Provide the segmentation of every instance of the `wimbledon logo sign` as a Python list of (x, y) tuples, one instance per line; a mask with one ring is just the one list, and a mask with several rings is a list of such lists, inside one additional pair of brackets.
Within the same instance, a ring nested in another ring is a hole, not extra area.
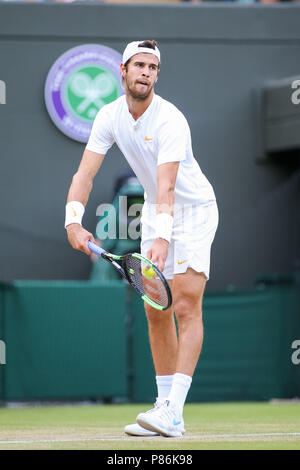
[(52, 120), (61, 131), (70, 138), (83, 143), (87, 143), (91, 130), (93, 121), (97, 113), (102, 106), (113, 101), (123, 93), (119, 68), (122, 57), (117, 51), (105, 46), (93, 44), (89, 44), (72, 48), (58, 58), (49, 71), (45, 86), (45, 100), (47, 109)]

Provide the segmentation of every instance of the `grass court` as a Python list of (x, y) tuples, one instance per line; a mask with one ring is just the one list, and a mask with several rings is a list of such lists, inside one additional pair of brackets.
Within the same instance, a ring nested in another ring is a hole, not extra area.
[(300, 402), (274, 402), (264, 403), (240, 403), (186, 404), (184, 411), (186, 434), (181, 438), (150, 437), (146, 438), (126, 436), (122, 430), (126, 424), (134, 422), (137, 414), (150, 408), (149, 404), (124, 404), (102, 405), (79, 404), (75, 405), (8, 407), (0, 407), (0, 450), (8, 449), (29, 450), (43, 449), (50, 450), (193, 450), (300, 450)]

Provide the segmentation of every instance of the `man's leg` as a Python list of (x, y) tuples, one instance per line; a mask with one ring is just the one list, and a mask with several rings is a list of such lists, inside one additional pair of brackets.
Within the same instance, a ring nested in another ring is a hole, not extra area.
[[(182, 435), (184, 423), (182, 417), (183, 406), (191, 383), (193, 374), (201, 351), (203, 340), (202, 307), (203, 298), (206, 282), (206, 276), (202, 273), (198, 273), (189, 267), (186, 273), (175, 275), (172, 288), (173, 294), (173, 304), (178, 324), (179, 336), (172, 387), (165, 407), (169, 407), (151, 415), (140, 414), (137, 419), (138, 423), (148, 429), (154, 430), (164, 435), (177, 437)], [(162, 359), (159, 355), (157, 359), (160, 367)], [(168, 364), (164, 358), (163, 363)]]
[[(145, 310), (148, 322), (148, 332), (154, 366), (156, 374), (157, 394), (157, 400), (153, 408), (146, 413), (151, 413), (163, 403), (168, 396), (171, 389), (173, 375), (175, 370), (177, 353), (178, 342), (173, 310), (173, 306), (162, 312), (145, 303)], [(156, 435), (154, 432), (148, 431), (136, 423), (125, 426), (125, 431), (127, 434), (144, 437)], [(172, 289), (172, 281), (168, 281), (171, 289)]]
[[(174, 279), (170, 286), (172, 290), (173, 300), (173, 305), (166, 311), (159, 311), (146, 304), (145, 308), (148, 321), (149, 336), (152, 354), (156, 375), (170, 375), (176, 372), (188, 375), (192, 377), (201, 351), (203, 339), (202, 308), (203, 296), (207, 279), (203, 273), (199, 273), (190, 268), (185, 273), (174, 275)], [(174, 309), (177, 320), (179, 332), (179, 341), (178, 341), (173, 313)]]
[(176, 414), (182, 416), (184, 404), (192, 381), (193, 374), (201, 352), (203, 341), (203, 333), (202, 310), (203, 296), (207, 279), (203, 273), (198, 273), (192, 269), (188, 269), (186, 273), (182, 274), (178, 274), (174, 276), (174, 303), (179, 332), (179, 340), (176, 365), (176, 370), (174, 375), (171, 389), (168, 398), (169, 402), (176, 407)]
[(176, 365), (176, 372), (192, 376), (196, 367), (202, 347), (203, 339), (202, 307), (204, 291), (206, 284), (206, 276), (202, 273), (198, 273), (189, 267), (185, 274), (175, 274), (173, 284), (173, 302), (179, 330), (179, 341)]
[[(174, 309), (173, 305), (168, 309), (164, 311), (160, 311), (145, 303), (145, 308), (148, 324), (148, 331), (151, 350), (156, 376), (165, 376), (174, 374), (176, 366), (178, 343), (176, 328), (174, 317)], [(170, 288), (172, 289), (172, 281), (169, 281)]]

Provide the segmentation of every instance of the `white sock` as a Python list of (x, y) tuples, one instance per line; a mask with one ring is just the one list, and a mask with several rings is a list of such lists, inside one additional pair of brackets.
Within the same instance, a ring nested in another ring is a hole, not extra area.
[(168, 400), (176, 405), (180, 413), (182, 414), (185, 401), (192, 381), (192, 377), (181, 373), (176, 373), (173, 375), (173, 379), (172, 386), (170, 392), (168, 396)]
[(173, 375), (162, 375), (160, 376), (156, 376), (156, 380), (158, 395), (158, 399), (167, 399), (171, 389), (173, 379)]

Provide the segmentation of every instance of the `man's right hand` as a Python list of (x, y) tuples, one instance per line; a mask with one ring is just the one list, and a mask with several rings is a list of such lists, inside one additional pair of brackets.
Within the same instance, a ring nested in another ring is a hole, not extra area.
[(74, 249), (79, 250), (87, 254), (87, 255), (91, 255), (91, 251), (88, 247), (88, 242), (89, 240), (95, 243), (95, 240), (92, 234), (83, 228), (80, 224), (75, 223), (67, 226), (66, 228), (68, 240), (71, 245)]

